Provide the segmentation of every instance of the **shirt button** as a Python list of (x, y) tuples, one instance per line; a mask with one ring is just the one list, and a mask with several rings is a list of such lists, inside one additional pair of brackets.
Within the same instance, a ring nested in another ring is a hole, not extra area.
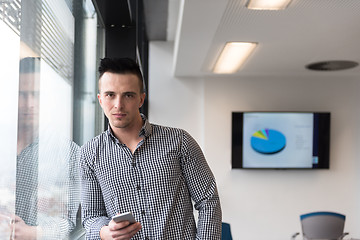
[(145, 237), (145, 240), (150, 240), (150, 238), (149, 237)]
[(136, 163), (134, 161), (132, 164), (133, 167), (136, 167)]
[(141, 212), (142, 215), (145, 215), (145, 211), (143, 209)]
[(139, 185), (137, 185), (136, 189), (139, 190), (141, 189), (141, 186)]

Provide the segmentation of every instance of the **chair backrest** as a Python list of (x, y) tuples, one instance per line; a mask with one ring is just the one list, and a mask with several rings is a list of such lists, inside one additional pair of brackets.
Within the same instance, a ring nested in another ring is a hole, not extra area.
[(226, 223), (223, 222), (222, 225), (222, 231), (221, 240), (232, 240), (232, 236), (230, 226), (230, 224)]
[(344, 232), (345, 219), (345, 215), (337, 213), (331, 212), (313, 212), (311, 213), (304, 214), (300, 216), (301, 223), (304, 239), (326, 239), (333, 240), (340, 239)]

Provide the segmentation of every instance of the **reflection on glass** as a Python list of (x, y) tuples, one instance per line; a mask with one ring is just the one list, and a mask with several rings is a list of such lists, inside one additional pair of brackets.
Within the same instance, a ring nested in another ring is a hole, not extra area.
[[(1, 83), (5, 90), (6, 101), (0, 104), (0, 110), (5, 119), (1, 121), (0, 129), (2, 138), (0, 143), (1, 164), (4, 168), (0, 170), (0, 239), (47, 239), (65, 239), (75, 227), (76, 221), (76, 216), (79, 206), (77, 165), (78, 147), (72, 140), (72, 121), (74, 29), (74, 17), (69, 6), (73, 5), (72, 0), (34, 0), (28, 1), (10, 0), (0, 4), (0, 29), (1, 33), (0, 46), (3, 57), (0, 61)], [(18, 21), (8, 21), (14, 18)]]
[[(40, 77), (40, 58), (25, 58), (20, 61), (18, 132), (18, 152), (16, 172), (16, 195), (15, 214), (11, 228), (14, 239), (63, 239), (75, 227), (76, 215), (79, 206), (77, 164), (78, 146), (67, 138), (66, 134), (58, 130), (63, 128), (61, 115), (63, 111), (59, 110), (59, 100), (53, 99), (53, 101), (47, 97), (42, 97), (40, 83), (44, 77)], [(41, 71), (42, 76), (52, 74), (48, 67), (47, 71)], [(46, 90), (52, 92), (54, 97), (60, 93), (48, 88)], [(44, 110), (40, 112), (40, 106), (45, 106)], [(48, 118), (41, 118), (42, 115), (52, 117)], [(66, 91), (59, 94), (67, 95)], [(48, 79), (51, 83), (53, 80)], [(52, 122), (48, 121), (52, 118)]]
[(15, 240), (17, 236), (24, 238), (35, 238), (37, 233), (36, 229), (37, 221), (37, 201), (38, 169), (38, 146), (39, 108), (39, 60), (34, 58), (27, 58), (20, 61), (18, 116), (18, 132), (17, 153), (16, 178), (16, 186), (15, 221), (12, 227), (16, 230)]
[[(96, 39), (97, 17), (91, 0), (80, 1), (66, 0), (0, 0), (0, 51), (2, 55), (0, 59), (0, 83), (4, 100), (0, 102), (0, 156), (0, 240), (50, 239), (77, 239), (82, 236), (82, 227), (76, 225), (76, 214), (80, 205), (78, 173), (77, 169), (78, 145), (73, 142), (74, 128), (87, 138), (93, 137), (94, 120), (93, 115), (94, 100), (83, 96), (94, 96), (96, 65)], [(85, 59), (84, 64), (76, 65), (82, 80), (74, 81), (74, 52), (80, 55), (86, 53), (81, 59)], [(73, 112), (74, 94), (88, 100), (83, 110)], [(75, 22), (79, 22), (77, 36), (79, 44), (75, 45)], [(76, 122), (81, 119), (87, 120), (73, 127), (73, 118)]]
[(8, 25), (1, 21), (0, 22), (0, 31), (1, 35), (0, 42), (0, 51), (2, 55), (0, 59), (0, 70), (1, 74), (0, 79), (0, 85), (3, 89), (2, 93), (3, 99), (0, 103), (0, 112), (1, 116), (0, 121), (0, 188), (0, 240), (4, 239), (8, 240), (11, 233), (9, 228), (10, 224), (10, 217), (15, 213), (15, 182), (16, 164), (17, 120), (18, 94), (19, 62), (18, 58), (19, 54), (19, 37)]

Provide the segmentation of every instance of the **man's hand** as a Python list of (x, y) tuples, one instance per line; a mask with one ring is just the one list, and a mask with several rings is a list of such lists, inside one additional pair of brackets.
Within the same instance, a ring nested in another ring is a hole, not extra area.
[(37, 227), (35, 226), (30, 226), (25, 223), (20, 217), (16, 216), (15, 215), (14, 220), (12, 226), (12, 233), (13, 231), (12, 239), (17, 240), (36, 240), (37, 238)]
[(0, 239), (9, 239), (11, 235), (11, 228), (12, 218), (6, 215), (4, 215), (0, 213)]
[(141, 228), (141, 224), (138, 222), (131, 224), (127, 221), (124, 221), (117, 223), (112, 220), (111, 220), (108, 226), (105, 226), (101, 228), (100, 232), (100, 236), (102, 240), (128, 240), (132, 238)]

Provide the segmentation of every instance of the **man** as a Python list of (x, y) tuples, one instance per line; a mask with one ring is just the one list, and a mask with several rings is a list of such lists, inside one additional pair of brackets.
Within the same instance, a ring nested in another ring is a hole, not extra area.
[[(80, 162), (82, 187), (82, 202), (83, 224), (87, 231), (87, 239), (207, 239), (220, 239), (221, 233), (221, 209), (215, 179), (206, 161), (200, 148), (192, 137), (184, 130), (151, 124), (138, 110), (144, 102), (145, 96), (141, 73), (138, 65), (132, 59), (112, 59), (106, 58), (101, 60), (99, 71), (100, 75), (98, 100), (109, 121), (109, 125), (107, 130), (81, 147), (81, 158)], [(138, 222), (131, 224), (127, 221), (116, 223), (110, 218), (116, 215), (131, 211)], [(195, 222), (191, 199), (195, 204), (195, 209), (199, 211), (197, 227)]]
[[(28, 57), (20, 60), (18, 115), (18, 131), (16, 173), (15, 215), (11, 214), (10, 223), (4, 230), (0, 226), (0, 231), (5, 231), (12, 235), (5, 239), (23, 240), (32, 239), (41, 239), (52, 240), (65, 239), (74, 228), (76, 223), (76, 214), (80, 204), (78, 166), (79, 146), (70, 140), (61, 138), (55, 127), (45, 129), (48, 130), (40, 133), (40, 58)], [(0, 214), (7, 216), (8, 214), (3, 214), (0, 208)]]

